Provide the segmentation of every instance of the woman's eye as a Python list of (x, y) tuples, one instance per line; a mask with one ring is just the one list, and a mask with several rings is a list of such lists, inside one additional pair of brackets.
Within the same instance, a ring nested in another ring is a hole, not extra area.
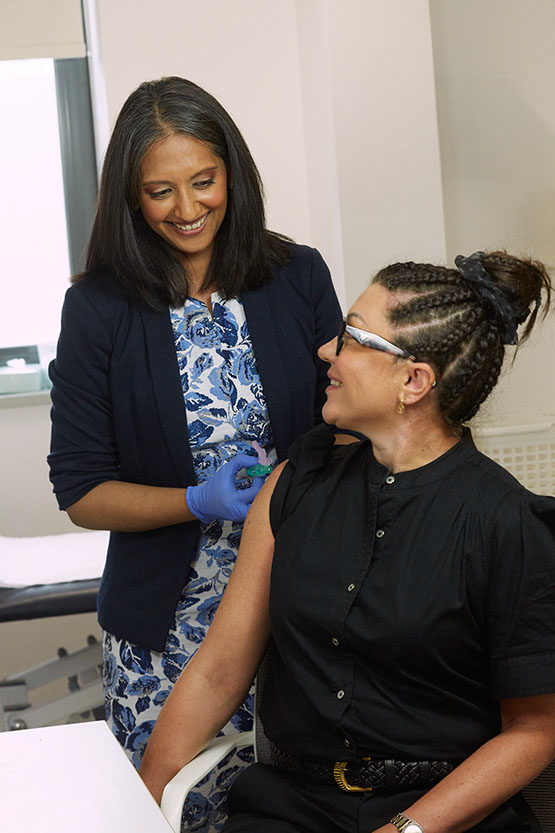
[(166, 196), (170, 193), (170, 189), (169, 188), (167, 189), (163, 189), (159, 191), (149, 193), (149, 197), (153, 199), (158, 199), (162, 198)]
[(214, 184), (215, 180), (211, 178), (211, 179), (199, 181), (194, 184), (196, 188), (203, 189), (205, 189), (209, 187)]

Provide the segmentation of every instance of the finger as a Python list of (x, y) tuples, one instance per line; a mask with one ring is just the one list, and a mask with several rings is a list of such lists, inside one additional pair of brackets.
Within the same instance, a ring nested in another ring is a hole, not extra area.
[(265, 478), (261, 477), (255, 477), (252, 484), (249, 488), (239, 491), (240, 498), (242, 503), (252, 502), (262, 487)]
[(246, 468), (256, 463), (257, 458), (255, 456), (240, 452), (225, 465), (235, 475), (241, 468)]
[(240, 502), (234, 505), (233, 512), (233, 516), (232, 520), (236, 522), (244, 522), (246, 518), (249, 508), (251, 504), (244, 504)]

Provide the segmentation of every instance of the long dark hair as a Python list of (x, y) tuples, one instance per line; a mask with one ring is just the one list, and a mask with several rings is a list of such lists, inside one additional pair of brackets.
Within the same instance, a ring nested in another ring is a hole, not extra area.
[[(374, 280), (392, 292), (394, 300), (388, 315), (395, 334), (395, 342), (422, 361), (429, 362), (436, 372), (436, 393), (440, 410), (449, 424), (459, 426), (473, 417), (497, 383), (505, 355), (505, 344), (517, 343), (516, 328), (527, 321), (520, 337), (520, 345), (527, 339), (536, 321), (543, 294), (545, 315), (549, 308), (552, 290), (551, 281), (543, 264), (538, 261), (512, 256), (502, 250), (489, 253), (477, 252), (469, 258), (457, 258), (458, 269), (410, 262), (393, 264), (379, 271)], [(478, 281), (471, 279), (478, 271)]]
[(174, 249), (148, 226), (139, 208), (140, 169), (144, 156), (157, 140), (173, 133), (187, 135), (206, 143), (225, 164), (229, 183), (227, 211), (215, 239), (213, 251), (203, 287), (214, 286), (227, 298), (239, 295), (243, 289), (256, 289), (268, 279), (271, 261), (287, 262), (291, 252), (287, 238), (266, 230), (263, 188), (258, 169), (238, 128), (229, 115), (214, 97), (192, 82), (178, 76), (142, 83), (127, 99), (117, 119), (106, 154), (102, 173), (97, 210), (88, 248), (86, 271), (73, 279), (78, 280), (99, 267), (110, 268), (126, 294), (156, 308), (182, 305), (188, 293), (188, 276)]

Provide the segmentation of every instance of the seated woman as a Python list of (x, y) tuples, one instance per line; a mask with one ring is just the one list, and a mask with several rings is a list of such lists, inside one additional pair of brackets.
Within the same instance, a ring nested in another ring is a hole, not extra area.
[(552, 287), (543, 265), (497, 252), (456, 258), (457, 270), (414, 263), (395, 264), (380, 271), (351, 309), (337, 338), (321, 347), (320, 356), (330, 363), (325, 422), (362, 433), (369, 440), (336, 446), (331, 428), (319, 426), (292, 445), (290, 460), (271, 475), (248, 515), (239, 559), (207, 638), (169, 697), (154, 730), (140, 772), (158, 801), (166, 782), (212, 738), (242, 701), (272, 635), (261, 717), (275, 749), (274, 766), (251, 765), (231, 788), (226, 833), (234, 831), (431, 833), (540, 831), (536, 820), (518, 791), (552, 761), (555, 749), (555, 498), (532, 495), (501, 467), (477, 451), (465, 426), (497, 383), (506, 344), (517, 344), (517, 327), (527, 321), (520, 342), (528, 336), (537, 317), (543, 291), (547, 311)]

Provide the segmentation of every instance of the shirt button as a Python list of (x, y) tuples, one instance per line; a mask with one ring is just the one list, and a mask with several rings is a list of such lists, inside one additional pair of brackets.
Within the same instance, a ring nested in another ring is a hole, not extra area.
[(385, 531), (382, 529), (378, 529), (376, 532), (376, 536), (377, 538), (381, 538), (385, 535)]
[(343, 698), (345, 694), (344, 689), (343, 691), (342, 689), (337, 692), (337, 699), (341, 699)]
[(355, 588), (355, 585), (352, 583), (348, 585), (347, 590), (348, 592), (352, 592)]
[(391, 475), (390, 475), (386, 478), (385, 482), (390, 485), (394, 483), (395, 481), (395, 477)]
[(337, 647), (339, 644), (339, 640), (335, 637), (333, 637), (332, 640), (332, 644)]
[(345, 737), (344, 742), (345, 747), (350, 747), (350, 741), (346, 738)]

